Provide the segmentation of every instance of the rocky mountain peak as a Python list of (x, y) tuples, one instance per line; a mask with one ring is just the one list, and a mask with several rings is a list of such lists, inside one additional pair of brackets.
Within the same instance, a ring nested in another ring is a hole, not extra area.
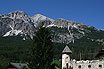
[(27, 13), (26, 12), (17, 10), (18, 11), (15, 11), (8, 14), (12, 14), (13, 16), (13, 14), (18, 15), (27, 15)]
[(48, 23), (44, 25), (48, 25), (51, 21), (52, 24), (55, 20), (49, 18), (45, 16), (40, 14), (37, 14), (33, 16), (32, 15), (31, 19), (34, 24), (35, 27), (39, 27), (42, 23), (43, 22)]
[(59, 18), (60, 19), (56, 19), (54, 22), (55, 27), (56, 25), (60, 27), (63, 27), (70, 28), (68, 27), (73, 28), (79, 29), (83, 28), (87, 29), (88, 28), (95, 28), (93, 26), (89, 26), (82, 23), (79, 23), (74, 21), (70, 21), (65, 19)]
[(70, 21), (62, 18), (58, 18), (58, 19), (55, 20), (64, 21)]
[(76, 27), (80, 24), (79, 23), (72, 21), (67, 20), (60, 18), (54, 21), (54, 25), (56, 25), (60, 27), (75, 27), (78, 28)]
[(42, 17), (47, 18), (47, 17), (41, 14), (37, 14), (32, 17)]
[(36, 21), (46, 20), (47, 17), (40, 14), (37, 14), (31, 17), (32, 18), (34, 23), (38, 22)]
[(28, 15), (26, 15), (28, 14), (23, 11), (15, 11), (4, 15), (3, 16), (2, 18), (10, 18), (14, 20), (16, 19), (20, 19), (21, 21), (21, 19), (25, 22), (31, 21), (28, 19), (30, 19)]
[(51, 20), (49, 21), (54, 22), (54, 20), (49, 18), (45, 16), (40, 14), (37, 14), (31, 17), (32, 18), (34, 23), (41, 22), (47, 20)]
[(66, 20), (61, 18), (54, 20), (43, 15), (39, 14), (37, 14), (33, 16), (28, 16), (27, 13), (26, 13), (23, 11), (15, 11), (4, 15), (0, 15), (0, 36), (4, 36), (4, 37), (8, 36), (12, 36), (16, 35), (14, 36), (20, 35), (24, 37), (25, 38), (29, 37), (30, 38), (32, 39), (35, 34), (33, 33), (37, 31), (38, 27), (40, 27), (42, 24), (43, 23), (45, 24), (42, 26), (50, 28), (52, 31), (54, 36), (53, 37), (53, 42), (57, 42), (61, 43), (64, 42), (68, 43), (73, 42), (73, 44), (75, 40), (78, 39), (79, 39), (86, 35), (86, 33), (89, 33), (95, 30), (97, 30), (92, 26), (88, 26), (84, 24), (75, 22), (73, 21)]

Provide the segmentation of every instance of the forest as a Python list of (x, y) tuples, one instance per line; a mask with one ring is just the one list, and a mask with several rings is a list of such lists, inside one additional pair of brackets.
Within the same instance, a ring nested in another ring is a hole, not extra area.
[[(0, 67), (1, 67), (0, 69), (4, 69), (8, 64), (8, 63), (12, 62), (16, 63), (15, 62), (23, 63), (27, 63), (29, 60), (29, 54), (32, 47), (33, 41), (31, 40), (21, 40), (21, 38), (17, 36), (18, 37), (0, 37)], [(96, 55), (103, 47), (102, 43), (98, 43), (94, 41), (88, 40), (90, 39), (86, 40), (86, 37), (84, 37), (80, 39), (75, 41), (75, 43), (71, 43), (67, 44), (63, 43), (53, 43), (53, 51), (54, 57), (53, 62), (56, 66), (60, 67), (61, 63), (61, 59), (62, 51), (66, 45), (70, 47), (69, 48), (73, 51), (72, 52), (71, 58), (74, 59), (78, 60), (82, 59), (84, 60), (91, 59), (89, 60), (93, 59), (97, 59), (95, 57)]]

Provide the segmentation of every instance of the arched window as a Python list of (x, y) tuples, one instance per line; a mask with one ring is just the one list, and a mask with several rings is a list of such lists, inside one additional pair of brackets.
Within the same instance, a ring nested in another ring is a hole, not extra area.
[(68, 63), (66, 63), (66, 69), (68, 69)]
[(91, 68), (91, 65), (88, 65), (88, 68)]
[(81, 68), (81, 65), (79, 65), (78, 68)]

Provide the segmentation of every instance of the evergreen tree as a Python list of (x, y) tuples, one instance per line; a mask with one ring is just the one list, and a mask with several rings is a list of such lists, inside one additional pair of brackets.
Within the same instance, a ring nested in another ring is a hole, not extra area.
[(33, 47), (31, 53), (30, 62), (29, 63), (29, 67), (32, 69), (53, 69), (51, 63), (53, 59), (52, 47), (52, 43), (51, 38), (52, 40), (51, 35), (51, 33), (49, 29), (44, 27), (40, 27), (38, 31), (37, 30), (36, 34), (33, 39)]

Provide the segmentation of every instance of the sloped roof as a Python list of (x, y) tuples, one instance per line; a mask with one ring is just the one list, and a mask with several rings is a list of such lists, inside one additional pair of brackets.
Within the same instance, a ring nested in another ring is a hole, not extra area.
[(11, 64), (15, 66), (15, 67), (19, 69), (24, 66), (26, 66), (27, 69), (28, 67), (28, 65), (24, 63), (9, 63)]
[(63, 53), (71, 54), (72, 52), (67, 45), (62, 52)]

